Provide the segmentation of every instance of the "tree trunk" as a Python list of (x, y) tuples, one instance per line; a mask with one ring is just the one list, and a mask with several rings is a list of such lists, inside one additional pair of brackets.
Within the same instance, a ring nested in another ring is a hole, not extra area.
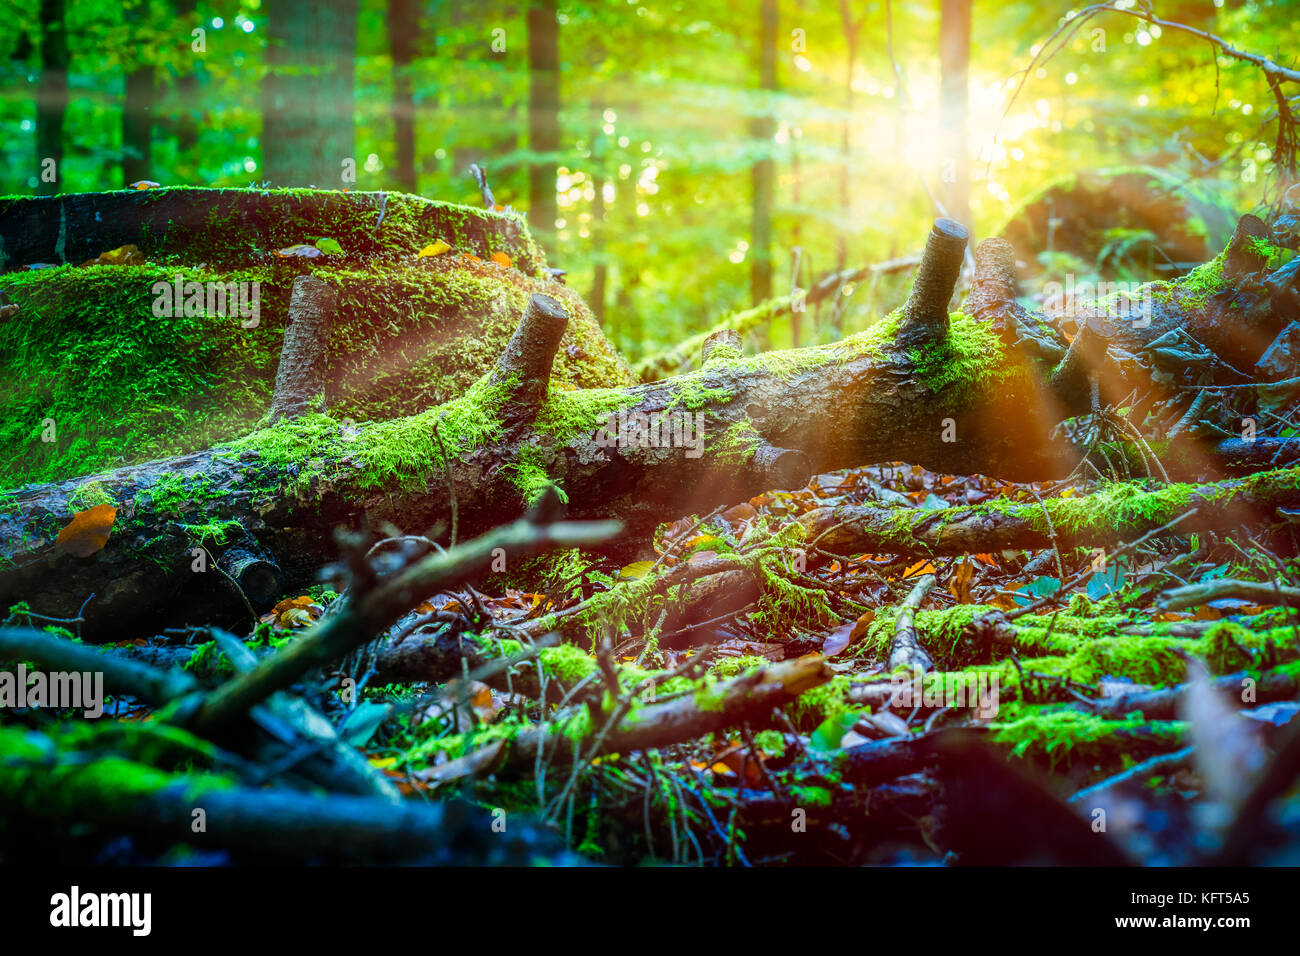
[[(761, 157), (754, 165), (751, 172), (752, 187), (751, 258), (751, 300), (755, 306), (769, 299), (772, 293), (772, 212), (775, 178), (775, 164), (771, 154), (775, 124), (770, 112), (775, 106), (765, 100), (761, 105), (761, 113), (753, 120), (751, 133), (754, 140), (761, 144)], [(759, 86), (763, 92), (774, 92), (777, 88), (776, 45), (779, 14), (777, 0), (760, 0), (758, 48)]]
[(54, 195), (59, 192), (63, 174), (63, 127), (69, 94), (68, 70), (69, 56), (66, 33), (64, 0), (41, 0), (40, 11), (41, 35), (41, 72), (36, 91), (37, 118), (36, 135), (36, 164), (38, 172), (38, 191), (40, 195)]
[(840, 164), (838, 170), (839, 200), (836, 234), (836, 271), (842, 271), (846, 268), (848, 256), (848, 233), (852, 207), (852, 198), (850, 184), (852, 169), (852, 113), (854, 106), (853, 76), (857, 61), (861, 20), (855, 21), (852, 16), (850, 0), (840, 0), (839, 7), (842, 29), (847, 49), (846, 75), (844, 89), (844, 102), (845, 118), (841, 125)]
[(267, 0), (268, 70), (263, 86), (263, 175), (275, 186), (357, 187), (353, 123), (354, 79), (358, 0), (323, 4), (308, 0)]
[(412, 193), (418, 193), (418, 180), (416, 166), (416, 123), (412, 87), (411, 70), (420, 33), (419, 11), (415, 0), (388, 0), (387, 26), (392, 64), (392, 107), (396, 160), (393, 178), (400, 189)]
[[(152, 151), (151, 147), (156, 88), (155, 67), (139, 54), (144, 45), (136, 41), (137, 54), (125, 77), (125, 93), (122, 116), (122, 164), (123, 186), (128, 189), (134, 182), (151, 179), (152, 167)], [(124, 9), (128, 25), (136, 24), (143, 18), (144, 12), (138, 8)]]
[(942, 0), (940, 20), (940, 104), (939, 119), (940, 167), (940, 200), (949, 216), (973, 231), (971, 205), (971, 172), (969, 138), (968, 80), (972, 19), (972, 0)]
[(529, 225), (531, 230), (544, 247), (549, 246), (554, 233), (557, 216), (556, 181), (557, 173), (557, 156), (560, 146), (559, 34), (557, 0), (530, 0), (527, 17), (528, 31), (529, 93), (529, 147), (532, 153), (542, 155), (530, 163), (529, 173), (530, 195)]

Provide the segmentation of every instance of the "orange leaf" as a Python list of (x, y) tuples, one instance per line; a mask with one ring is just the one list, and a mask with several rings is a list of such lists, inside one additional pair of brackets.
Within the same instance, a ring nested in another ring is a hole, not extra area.
[(922, 560), (911, 566), (903, 573), (903, 580), (909, 577), (935, 573), (936, 570), (934, 565), (928, 561)]
[(957, 600), (959, 604), (971, 603), (970, 589), (974, 574), (974, 564), (970, 561), (964, 560), (959, 562), (948, 584), (948, 589)]
[(995, 569), (999, 567), (998, 563), (991, 554), (985, 553), (974, 554), (975, 559), (980, 561)]
[(87, 557), (104, 548), (107, 542), (117, 514), (117, 508), (110, 504), (104, 503), (74, 514), (71, 522), (58, 533), (57, 544), (74, 557)]

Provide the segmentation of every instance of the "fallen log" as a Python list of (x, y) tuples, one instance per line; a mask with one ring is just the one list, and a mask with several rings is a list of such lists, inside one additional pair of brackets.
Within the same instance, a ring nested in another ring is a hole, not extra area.
[[(628, 532), (608, 550), (634, 554), (660, 522), (749, 497), (766, 489), (801, 486), (811, 474), (886, 460), (904, 460), (954, 474), (986, 473), (1021, 480), (1064, 476), (1079, 462), (1079, 449), (1051, 432), (1062, 416), (1088, 410), (1085, 397), (1031, 351), (1008, 343), (1005, 323), (949, 312), (952, 253), (965, 240), (945, 225), (942, 240), (929, 245), (906, 309), (834, 345), (743, 357), (734, 348), (714, 347), (703, 370), (626, 389), (548, 390), (550, 370), (567, 315), (557, 300), (535, 293), (496, 367), (459, 399), (408, 418), (359, 426), (315, 413), (284, 419), (228, 444), (181, 457), (0, 493), (0, 605), (25, 599), (38, 613), (71, 618), (86, 603), (82, 632), (93, 639), (141, 621), (222, 623), (219, 607), (244, 608), (206, 558), (237, 549), (256, 558), (240, 566), (289, 587), (306, 581), (335, 554), (329, 530), (366, 521), (422, 530), (446, 523), (454, 508), (465, 531), (474, 534), (520, 514), (551, 487), (567, 502), (570, 517), (617, 517)], [(69, 517), (93, 501), (115, 507), (106, 546), (80, 558), (56, 542)], [(994, 298), (975, 301), (981, 313), (997, 317), (1006, 282), (989, 282)], [(985, 256), (985, 269), (1002, 268), (996, 256)]]

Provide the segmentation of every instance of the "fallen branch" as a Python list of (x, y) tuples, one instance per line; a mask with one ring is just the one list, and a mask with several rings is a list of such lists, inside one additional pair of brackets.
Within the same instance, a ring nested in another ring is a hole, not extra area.
[[(769, 726), (773, 710), (795, 700), (801, 694), (828, 681), (833, 674), (818, 655), (764, 667), (689, 695), (632, 709), (617, 725), (602, 734), (599, 717), (592, 718), (587, 732), (576, 738), (567, 735), (565, 727), (544, 726), (522, 732), (510, 740), (494, 743), (477, 759), (464, 765), (465, 772), (503, 771), (509, 769), (529, 770), (540, 758), (559, 764), (569, 763), (579, 754), (584, 760), (607, 753), (628, 753), (682, 742), (747, 722), (755, 727)], [(445, 768), (439, 768), (438, 779), (444, 779)]]
[(1044, 513), (1048, 514), (1061, 548), (1113, 546), (1159, 528), (1193, 507), (1198, 513), (1177, 525), (1177, 534), (1231, 530), (1239, 526), (1267, 524), (1279, 520), (1275, 509), (1300, 507), (1300, 468), (1289, 468), (1216, 483), (1171, 485), (1155, 491), (1141, 491), (1138, 486), (1120, 486), (1099, 495), (1048, 499), (1041, 502), (1007, 503), (928, 509), (885, 508), (865, 505), (846, 505), (812, 510), (800, 519), (820, 549), (837, 554), (885, 553), (902, 554), (963, 554), (1011, 549), (1052, 547), (1053, 541)]
[[(800, 293), (775, 297), (752, 308), (728, 315), (707, 331), (697, 334), (670, 348), (645, 358), (632, 369), (638, 381), (649, 382), (686, 371), (694, 363), (701, 360), (701, 353), (709, 339), (720, 334), (730, 332), (738, 337), (768, 324), (780, 316), (790, 312), (800, 304)], [(907, 271), (920, 264), (922, 257), (914, 255), (889, 260), (863, 267), (833, 273), (820, 280), (802, 295), (802, 306), (816, 304), (841, 292), (845, 286), (873, 277)], [(733, 346), (739, 349), (741, 343), (738, 339)]]

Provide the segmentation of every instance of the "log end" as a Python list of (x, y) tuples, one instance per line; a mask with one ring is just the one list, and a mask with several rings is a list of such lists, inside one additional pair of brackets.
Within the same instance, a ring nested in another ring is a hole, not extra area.
[(569, 315), (559, 301), (542, 293), (534, 293), (530, 296), (516, 331), (497, 363), (493, 375), (494, 381), (510, 383), (512, 401), (517, 405), (538, 406), (546, 399), (554, 357), (569, 321)]
[(235, 546), (229, 549), (218, 559), (217, 566), (233, 579), (247, 598), (254, 611), (261, 613), (270, 609), (284, 590), (285, 584), (283, 573), (272, 555), (256, 548)]
[(751, 467), (765, 488), (783, 489), (803, 487), (812, 476), (812, 465), (806, 452), (794, 449), (783, 449), (765, 443), (756, 448)]
[(933, 224), (911, 292), (903, 310), (903, 323), (896, 340), (901, 347), (913, 347), (945, 338), (949, 327), (949, 307), (961, 269), (969, 233), (960, 223), (948, 218), (939, 218)]

